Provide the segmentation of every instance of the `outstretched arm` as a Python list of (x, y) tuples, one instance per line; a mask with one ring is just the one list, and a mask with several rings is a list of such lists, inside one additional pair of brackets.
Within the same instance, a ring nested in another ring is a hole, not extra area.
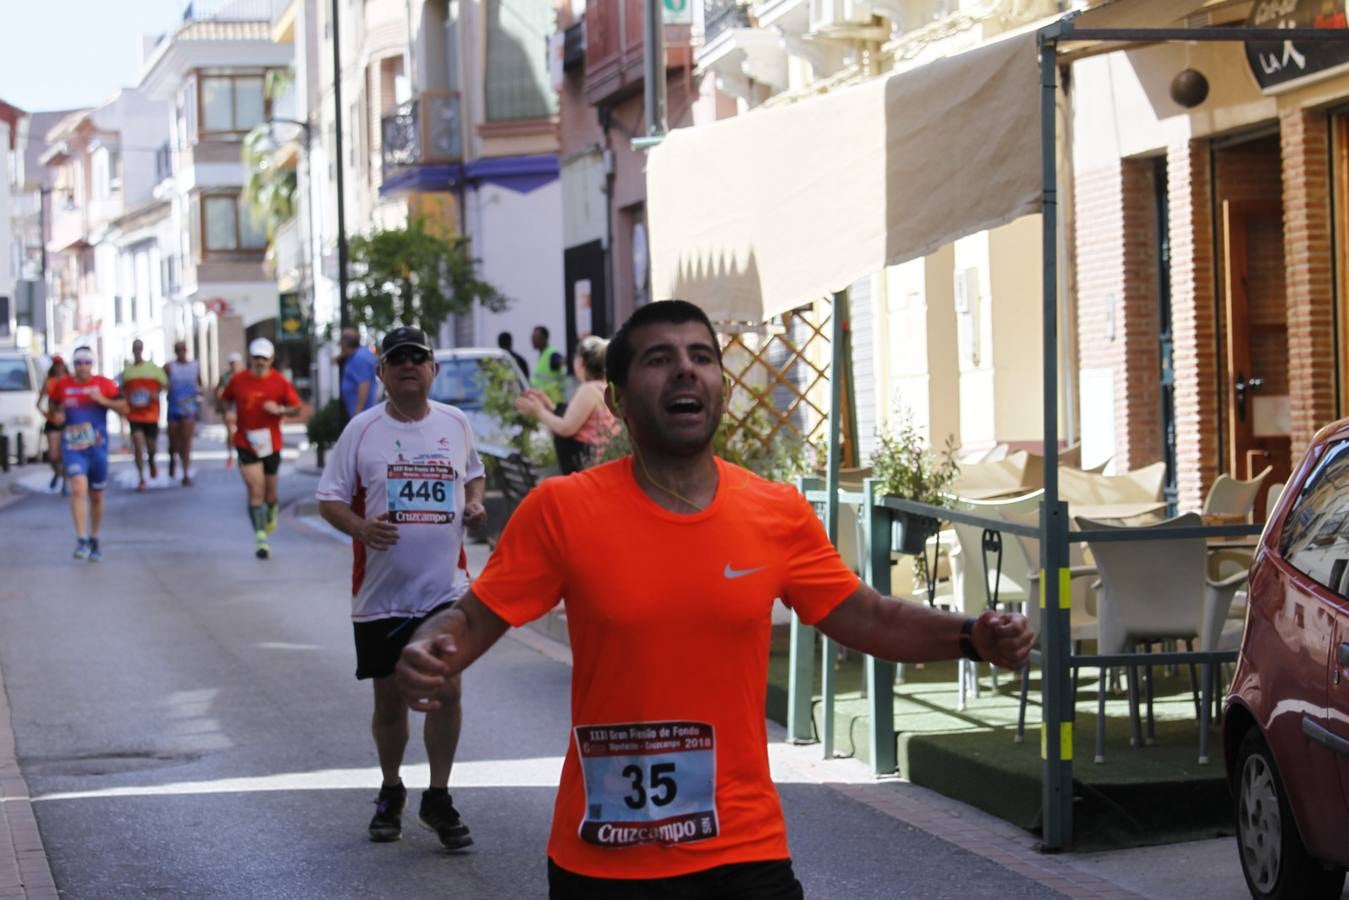
[(491, 647), (508, 630), (509, 624), (485, 606), (470, 590), (454, 606), (435, 615), (423, 622), (401, 654), (396, 670), (396, 682), (405, 702), (414, 710), (426, 711), (438, 708), (440, 704), (435, 696), (448, 679), (461, 672)]
[[(867, 585), (862, 583), (852, 594), (816, 625), (821, 632), (844, 645), (886, 660), (909, 662), (924, 662), (952, 659), (961, 656), (960, 635), (965, 616), (930, 608), (924, 605), (883, 596)], [(975, 621), (972, 638), (975, 649), (982, 658), (1000, 667), (1014, 670), (1024, 667), (1034, 638), (1023, 615), (986, 610)]]

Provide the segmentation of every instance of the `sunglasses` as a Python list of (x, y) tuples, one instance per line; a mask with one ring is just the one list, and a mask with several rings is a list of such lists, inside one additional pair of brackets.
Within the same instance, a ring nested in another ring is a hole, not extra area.
[(73, 359), (73, 364), (77, 366), (89, 366), (93, 365), (93, 359)]
[(393, 366), (401, 365), (409, 362), (415, 365), (422, 365), (430, 359), (430, 355), (427, 351), (417, 348), (396, 349), (384, 357), (384, 363)]
[(258, 355), (251, 356), (251, 360), (256, 361), (267, 361), (271, 358), (269, 357)]

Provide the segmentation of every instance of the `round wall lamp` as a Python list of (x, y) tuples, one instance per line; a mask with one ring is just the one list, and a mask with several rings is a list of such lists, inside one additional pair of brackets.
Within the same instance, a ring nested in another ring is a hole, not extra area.
[(1172, 99), (1179, 105), (1186, 108), (1196, 107), (1204, 102), (1209, 92), (1209, 81), (1201, 72), (1192, 68), (1186, 68), (1177, 74), (1171, 83), (1169, 91)]

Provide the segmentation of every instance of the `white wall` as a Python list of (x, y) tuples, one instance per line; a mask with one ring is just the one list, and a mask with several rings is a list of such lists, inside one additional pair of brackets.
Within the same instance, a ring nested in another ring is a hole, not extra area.
[(0, 322), (0, 342), (7, 345), (14, 340), (14, 305), (16, 301), (16, 275), (12, 266), (13, 246), (10, 156), (9, 150), (10, 136), (10, 125), (0, 120), (0, 294), (9, 298), (8, 321)]
[(565, 339), (565, 314), (563, 294), (562, 191), (560, 183), (556, 180), (525, 194), (486, 183), (468, 196), (472, 254), (480, 259), (480, 275), (513, 301), (504, 313), (492, 313), (477, 307), (474, 314), (475, 342), (481, 346), (495, 346), (498, 332), (505, 330), (515, 335), (516, 348), (533, 364), (527, 336), (536, 324), (546, 326), (556, 347)]

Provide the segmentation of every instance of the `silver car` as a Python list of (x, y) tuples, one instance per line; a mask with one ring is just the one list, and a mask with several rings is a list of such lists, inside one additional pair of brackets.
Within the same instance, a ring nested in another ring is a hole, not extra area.
[(506, 455), (510, 451), (506, 447), (513, 434), (483, 408), (483, 403), (486, 384), (486, 367), (490, 364), (504, 364), (516, 375), (521, 392), (528, 387), (528, 382), (513, 357), (505, 351), (497, 348), (454, 348), (435, 351), (434, 355), (439, 369), (431, 388), (430, 396), (432, 400), (452, 405), (463, 411), (470, 421), (475, 440), (479, 447), (489, 453), (496, 451), (495, 455)]

